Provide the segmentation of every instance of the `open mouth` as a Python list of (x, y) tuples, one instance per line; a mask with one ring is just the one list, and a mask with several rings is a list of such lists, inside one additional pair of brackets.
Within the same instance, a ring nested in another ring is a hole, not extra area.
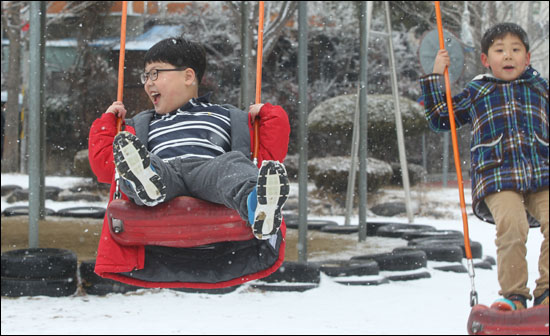
[(505, 65), (504, 70), (512, 70), (516, 67), (512, 66), (506, 66)]
[(155, 93), (151, 93), (151, 98), (153, 102), (153, 104), (157, 105), (160, 99), (160, 95), (161, 97), (160, 93), (154, 92)]

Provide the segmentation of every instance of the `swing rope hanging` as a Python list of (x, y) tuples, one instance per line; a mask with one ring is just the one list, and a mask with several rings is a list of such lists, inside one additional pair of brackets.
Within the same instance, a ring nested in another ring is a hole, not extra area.
[[(256, 80), (256, 88), (255, 103), (257, 104), (261, 103), (261, 86), (262, 74), (263, 52), (263, 39), (264, 17), (264, 1), (259, 1), (259, 17), (258, 32), (257, 55)], [(253, 163), (257, 166), (258, 161), (259, 143), (259, 121), (254, 119), (254, 142), (253, 159)]]
[[(126, 28), (127, 24), (126, 25), (127, 19), (127, 1), (123, 1), (122, 4), (121, 32), (119, 61), (118, 76), (117, 101), (122, 102), (123, 98), (124, 69), (125, 57)], [(117, 133), (119, 133), (121, 129), (122, 123), (122, 118), (119, 117), (117, 120)]]
[[(165, 203), (160, 204), (153, 208), (138, 206), (127, 200), (121, 199), (118, 186), (119, 180), (115, 169), (115, 180), (116, 185), (114, 198), (108, 207), (109, 226), (113, 239), (122, 245), (154, 245), (174, 247), (194, 247), (224, 241), (241, 241), (255, 239), (252, 231), (245, 221), (241, 219), (237, 212), (224, 206), (189, 197), (182, 196)], [(259, 17), (256, 78), (256, 104), (261, 102), (262, 59), (263, 49), (264, 1), (259, 1)], [(123, 1), (122, 13), (117, 100), (122, 102), (123, 92), (127, 1)], [(259, 121), (255, 119), (254, 124), (253, 154), (252, 159), (257, 166), (259, 147)], [(152, 230), (153, 226), (157, 226), (157, 216), (161, 212), (163, 217), (162, 226)], [(122, 119), (117, 118), (117, 133), (121, 131)]]
[[(458, 187), (463, 224), (465, 251), (468, 267), (468, 273), (470, 277), (471, 283), (470, 304), (472, 307), (478, 303), (478, 296), (475, 287), (474, 277), (475, 277), (473, 262), (469, 238), (469, 231), (464, 194), (462, 174), (459, 153), (456, 130), (456, 126), (453, 107), (449, 74), (447, 66), (444, 71), (444, 73), (447, 105), (449, 114), (453, 150), (455, 167), (458, 181)], [(440, 49), (445, 49), (440, 3), (439, 1), (434, 1)]]

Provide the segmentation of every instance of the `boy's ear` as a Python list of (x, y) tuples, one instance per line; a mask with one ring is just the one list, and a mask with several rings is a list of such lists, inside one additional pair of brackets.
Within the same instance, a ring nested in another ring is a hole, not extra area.
[(196, 82), (196, 76), (195, 71), (191, 68), (187, 68), (184, 72), (185, 79), (185, 83), (188, 85), (193, 85), (194, 82)]
[(526, 64), (525, 64), (526, 66), (530, 65), (530, 52), (527, 52), (526, 57)]
[(488, 61), (488, 56), (484, 53), (482, 53), (481, 56), (481, 61), (484, 67), (489, 68), (490, 68), (490, 65)]

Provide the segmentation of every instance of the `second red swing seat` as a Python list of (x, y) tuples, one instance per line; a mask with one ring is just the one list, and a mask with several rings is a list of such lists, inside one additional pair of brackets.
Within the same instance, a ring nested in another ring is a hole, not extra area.
[(249, 240), (254, 238), (252, 231), (247, 222), (243, 220), (236, 211), (219, 204), (212, 203), (190, 197), (181, 196), (170, 201), (153, 207), (139, 206), (128, 200), (116, 199), (111, 202), (107, 209), (107, 213), (111, 235), (116, 242), (122, 245), (152, 245), (174, 247), (193, 247), (220, 242)]

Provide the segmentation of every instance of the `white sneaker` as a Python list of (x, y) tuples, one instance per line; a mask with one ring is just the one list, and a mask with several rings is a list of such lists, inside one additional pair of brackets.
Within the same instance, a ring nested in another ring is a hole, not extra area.
[(154, 206), (163, 201), (166, 196), (166, 188), (162, 181), (160, 176), (154, 171), (150, 163), (150, 157), (146, 148), (136, 136), (128, 132), (120, 132), (115, 136), (113, 144), (113, 150), (115, 165), (119, 175), (135, 190), (137, 196), (143, 204), (150, 206)]
[(288, 197), (289, 191), (289, 182), (286, 170), (283, 164), (277, 161), (269, 161), (267, 160), (262, 162), (258, 177), (257, 187), (257, 206), (254, 217), (254, 222), (252, 228), (256, 238), (262, 240), (266, 240), (277, 233), (281, 224), (282, 220), (281, 210)]

